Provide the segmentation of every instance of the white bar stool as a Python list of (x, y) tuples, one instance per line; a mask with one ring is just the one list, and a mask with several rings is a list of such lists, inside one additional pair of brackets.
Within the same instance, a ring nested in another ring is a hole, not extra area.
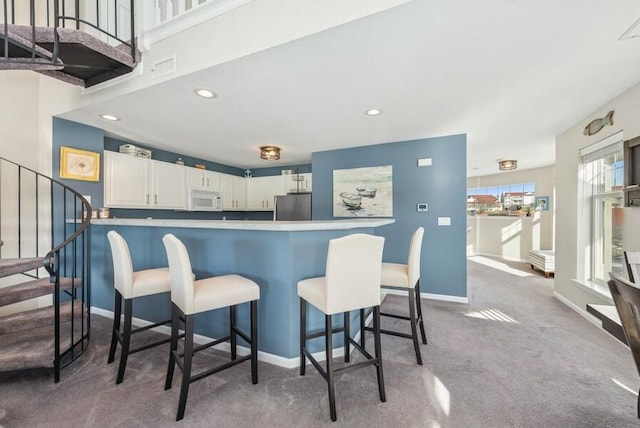
[[(189, 256), (186, 248), (182, 242), (172, 234), (166, 234), (163, 239), (168, 259), (171, 278), (172, 328), (170, 351), (165, 390), (171, 389), (173, 374), (176, 362), (182, 371), (182, 380), (176, 420), (181, 420), (184, 416), (189, 385), (191, 383), (251, 359), (252, 384), (258, 384), (257, 343), (257, 302), (260, 297), (260, 289), (256, 283), (239, 275), (232, 274), (212, 277), (194, 281)], [(224, 337), (194, 348), (193, 344), (194, 324), (194, 316), (199, 313), (224, 307), (230, 307), (230, 334)], [(191, 372), (192, 358), (194, 353), (218, 344), (230, 340), (231, 350), (231, 361), (192, 376)], [(236, 305), (250, 302), (251, 322), (251, 330), (250, 337), (236, 326)], [(250, 344), (251, 354), (237, 358), (237, 335)], [(184, 338), (184, 354), (178, 353), (178, 346), (180, 313), (184, 314), (185, 331)]]
[[(424, 327), (421, 304), (420, 281), (420, 268), (421, 250), (424, 232), (424, 228), (419, 226), (413, 234), (411, 240), (409, 248), (408, 260), (407, 264), (390, 263), (382, 262), (382, 275), (381, 286), (384, 287), (406, 290), (408, 291), (409, 310), (409, 316), (381, 312), (380, 316), (385, 316), (398, 319), (409, 320), (411, 325), (411, 334), (391, 330), (381, 329), (381, 333), (414, 340), (413, 341), (417, 362), (417, 364), (422, 365), (422, 361), (417, 330), (419, 325), (421, 335), (422, 343), (427, 345), (427, 340)], [(361, 327), (361, 346), (365, 348), (365, 330), (372, 331), (372, 328), (365, 326), (364, 321), (365, 317), (363, 309), (360, 317)]]
[[(106, 233), (110, 244), (113, 262), (115, 295), (114, 310), (114, 317), (110, 350), (108, 358), (109, 365), (114, 361), (117, 345), (121, 344), (121, 352), (116, 384), (120, 384), (123, 381), (128, 355), (162, 344), (170, 342), (168, 338), (139, 347), (135, 349), (130, 349), (131, 335), (171, 322), (171, 319), (136, 329), (132, 329), (133, 298), (168, 292), (170, 291), (170, 275), (168, 267), (162, 268), (134, 271), (128, 246), (124, 238), (113, 230)], [(122, 302), (123, 298), (125, 307), (123, 332), (119, 332), (122, 312)]]
[[(334, 386), (336, 375), (370, 365), (376, 365), (380, 401), (386, 402), (384, 385), (380, 338), (380, 292), (381, 266), (384, 238), (365, 234), (356, 234), (330, 240), (329, 244), (325, 276), (300, 280), (297, 287), (300, 300), (300, 374), (305, 375), (307, 357), (327, 382), (329, 399), (330, 415), (333, 421), (337, 421)], [(350, 310), (373, 307), (373, 328), (375, 343), (375, 357), (371, 355), (350, 337)], [(365, 356), (366, 360), (339, 368), (334, 368), (332, 334), (344, 331), (344, 354), (345, 362), (349, 362), (351, 344)], [(325, 314), (325, 330), (308, 334), (306, 323), (307, 301)], [(326, 370), (322, 367), (307, 349), (307, 340), (325, 336)], [(343, 313), (344, 326), (340, 328), (332, 328), (332, 315)]]

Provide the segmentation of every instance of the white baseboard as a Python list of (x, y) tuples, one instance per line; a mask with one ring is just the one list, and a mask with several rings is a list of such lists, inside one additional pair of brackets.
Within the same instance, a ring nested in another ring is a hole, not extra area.
[[(258, 355), (258, 360), (289, 369), (300, 367), (300, 357), (288, 358), (265, 352), (259, 350)], [(114, 312), (91, 306), (91, 313), (113, 319)], [(216, 339), (204, 335), (194, 334), (194, 343), (202, 345), (210, 342)], [(133, 317), (132, 324), (136, 327), (145, 327), (154, 323), (142, 319)], [(167, 324), (150, 329), (153, 331), (167, 335), (171, 335), (171, 329)], [(213, 347), (213, 348), (227, 352), (230, 352), (230, 343), (224, 342)], [(237, 350), (238, 354), (242, 356), (250, 354), (250, 349), (244, 346), (238, 345)], [(312, 353), (312, 356), (318, 361), (325, 361), (326, 355), (324, 351)], [(340, 357), (344, 355), (344, 347), (334, 349), (333, 354), (334, 357)], [(371, 313), (365, 321), (367, 325), (371, 324), (373, 315)], [(361, 334), (358, 332), (353, 339), (358, 342)]]
[(529, 263), (529, 259), (522, 259), (515, 257), (505, 256), (497, 254), (487, 253), (481, 252), (477, 252), (472, 254), (467, 254), (467, 257), (479, 256), (483, 256), (496, 258), (508, 261), (520, 262), (525, 263)]
[[(468, 297), (464, 297), (447, 295), (436, 294), (420, 292), (421, 298), (435, 300), (451, 302), (460, 303), (469, 303)], [(401, 289), (387, 289), (383, 288), (380, 292), (384, 295), (389, 294), (407, 296), (408, 292)]]
[(589, 321), (589, 322), (605, 331), (602, 327), (601, 321), (591, 314), (581, 308), (565, 297), (558, 293), (559, 292), (554, 291), (553, 293), (554, 297), (582, 316)]

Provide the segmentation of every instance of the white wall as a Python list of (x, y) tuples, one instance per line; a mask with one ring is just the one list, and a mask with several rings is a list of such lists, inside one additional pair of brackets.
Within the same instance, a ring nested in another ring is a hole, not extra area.
[[(589, 249), (587, 245), (580, 243), (578, 228), (579, 220), (579, 198), (580, 185), (578, 177), (579, 150), (622, 130), (625, 140), (640, 135), (640, 123), (638, 119), (640, 111), (640, 84), (622, 94), (579, 122), (556, 138), (557, 203), (556, 224), (556, 260), (555, 291), (576, 309), (585, 310), (587, 303), (611, 303), (606, 299), (579, 285), (573, 280), (578, 277), (578, 269), (584, 269), (585, 261), (589, 255)], [(640, 238), (637, 231), (640, 226), (640, 208), (624, 210), (624, 226), (625, 234), (623, 240), (625, 249), (640, 249), (638, 242)], [(583, 135), (583, 129), (593, 119), (604, 117), (609, 110), (614, 110), (614, 125), (606, 127), (596, 135), (588, 136)], [(635, 237), (628, 235), (629, 230), (635, 230)]]
[(527, 261), (529, 249), (553, 249), (553, 227), (555, 203), (553, 199), (554, 192), (555, 170), (553, 166), (524, 170), (519, 170), (478, 177), (471, 177), (467, 179), (467, 187), (472, 188), (534, 182), (536, 196), (549, 196), (551, 205), (548, 211), (535, 212), (532, 217), (502, 217), (472, 216), (467, 217), (468, 234), (467, 247), (467, 255), (479, 254), (496, 256), (509, 260)]
[[(0, 156), (50, 176), (52, 165), (52, 115), (75, 108), (79, 105), (80, 91), (77, 87), (28, 71), (3, 71), (0, 80), (0, 92), (8, 102), (0, 104)], [(2, 249), (2, 257), (17, 257), (17, 190), (15, 169), (3, 165), (0, 179), (1, 189), (0, 233), (5, 244)], [(49, 206), (48, 191), (41, 186), (38, 198), (41, 232), (38, 237), (38, 249), (41, 257), (50, 248), (49, 235)], [(35, 219), (35, 205), (27, 203), (35, 198), (35, 188), (25, 185), (22, 190), (23, 203), (22, 212), (23, 225), (27, 225)], [(35, 234), (25, 234), (26, 227), (23, 231), (23, 256), (35, 256)], [(0, 309), (1, 313), (7, 313), (22, 308), (32, 307), (44, 301), (42, 300)], [(0, 279), (0, 287), (24, 281), (25, 277), (17, 275), (12, 277)]]

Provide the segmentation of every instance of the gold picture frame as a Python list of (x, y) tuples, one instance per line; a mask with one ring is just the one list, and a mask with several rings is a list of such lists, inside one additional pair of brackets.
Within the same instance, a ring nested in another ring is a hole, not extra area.
[(65, 147), (63, 146), (60, 153), (60, 178), (90, 181), (99, 181), (100, 163), (100, 155), (99, 153)]

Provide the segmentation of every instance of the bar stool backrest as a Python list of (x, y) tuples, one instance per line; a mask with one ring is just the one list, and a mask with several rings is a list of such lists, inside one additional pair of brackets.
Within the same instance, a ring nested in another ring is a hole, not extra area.
[(114, 278), (114, 286), (122, 295), (126, 299), (133, 298), (133, 267), (129, 249), (125, 239), (115, 231), (111, 230), (107, 234), (110, 245), (113, 262)]
[(408, 260), (408, 278), (409, 282), (407, 286), (414, 287), (420, 278), (421, 250), (424, 233), (424, 227), (418, 227), (412, 236), (409, 249)]
[(381, 267), (384, 237), (362, 234), (355, 234), (330, 240), (327, 257), (326, 272), (326, 288), (325, 286), (327, 314), (333, 314), (363, 308), (371, 307), (380, 305), (380, 293)]
[(638, 270), (638, 266), (640, 265), (640, 252), (636, 251), (624, 251), (624, 257), (628, 273), (629, 279), (632, 283), (640, 283), (640, 278)]
[(163, 237), (163, 241), (167, 254), (171, 279), (171, 299), (174, 304), (177, 305), (184, 314), (189, 315), (195, 313), (194, 288), (194, 283), (189, 255), (186, 248), (182, 242), (172, 234), (168, 234)]
[(622, 324), (623, 329), (633, 356), (638, 371), (640, 374), (640, 288), (622, 278), (614, 273), (610, 273), (610, 278), (608, 285)]

